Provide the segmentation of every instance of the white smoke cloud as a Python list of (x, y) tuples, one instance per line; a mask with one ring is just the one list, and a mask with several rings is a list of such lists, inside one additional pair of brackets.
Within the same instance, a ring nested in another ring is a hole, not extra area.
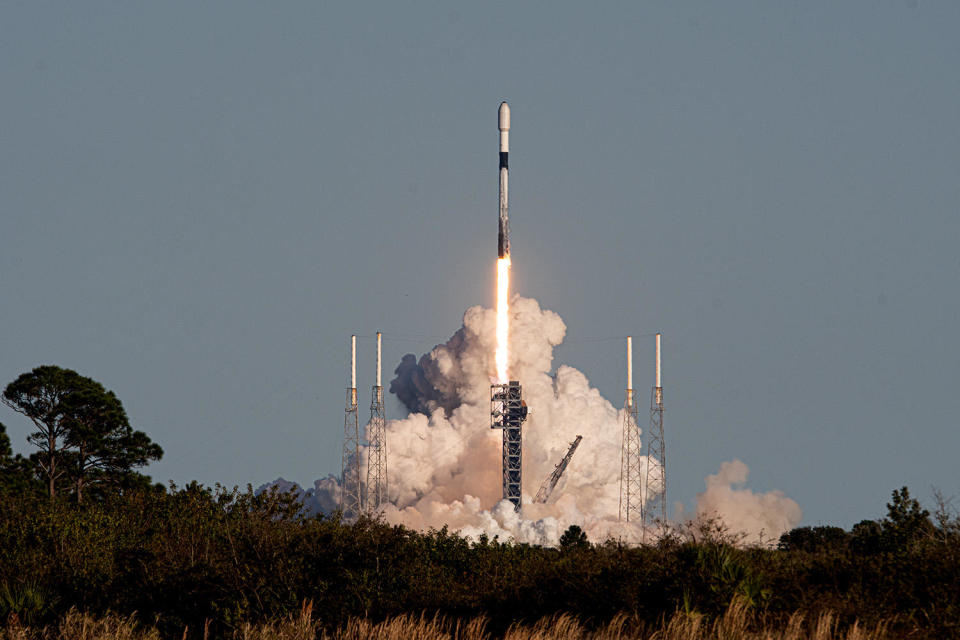
[[(584, 527), (592, 539), (605, 538), (617, 526), (622, 412), (601, 396), (580, 371), (566, 365), (553, 370), (553, 349), (562, 342), (567, 327), (556, 313), (541, 309), (536, 300), (515, 296), (511, 302), (510, 377), (520, 381), (529, 413), (523, 428), (524, 507), (522, 517), (501, 500), (501, 432), (490, 428), (490, 385), (494, 369), (495, 311), (474, 306), (465, 313), (463, 327), (446, 343), (435, 348), (415, 365), (408, 357), (390, 388), (410, 407), (422, 411), (387, 423), (390, 503), (384, 514), (387, 521), (421, 529), (446, 525), (467, 535), (485, 534), (540, 544), (555, 544), (563, 530), (572, 523)], [(584, 438), (549, 504), (531, 504), (532, 497), (578, 434)]]
[[(465, 311), (462, 327), (445, 344), (439, 345), (419, 360), (405, 356), (389, 389), (412, 411), (406, 418), (387, 421), (389, 503), (383, 514), (387, 521), (418, 529), (449, 527), (473, 538), (482, 534), (531, 543), (554, 545), (568, 525), (580, 525), (594, 542), (612, 537), (630, 541), (640, 541), (641, 531), (637, 524), (618, 523), (620, 462), (623, 413), (601, 395), (580, 371), (565, 365), (553, 370), (553, 349), (562, 342), (567, 328), (557, 313), (541, 309), (537, 301), (515, 295), (511, 301), (509, 368), (511, 379), (519, 380), (530, 412), (523, 428), (523, 467), (524, 489), (522, 515), (515, 512), (509, 502), (501, 501), (501, 431), (490, 428), (490, 386), (494, 371), (495, 311), (476, 306)], [(732, 526), (763, 527), (768, 535), (778, 534), (784, 523), (794, 522), (793, 512), (783, 516), (784, 504), (797, 505), (777, 492), (759, 495), (729, 485), (746, 480), (746, 465), (726, 462), (719, 475), (708, 478), (708, 490), (701, 496), (702, 508), (720, 511)], [(532, 497), (578, 434), (584, 437), (548, 504), (532, 504)], [(339, 489), (329, 476), (308, 492), (312, 504), (335, 505)], [(365, 468), (365, 450), (359, 462)]]
[(706, 490), (697, 495), (696, 518), (701, 521), (714, 517), (719, 518), (731, 533), (742, 535), (744, 544), (753, 544), (774, 541), (783, 533), (798, 525), (803, 516), (799, 504), (778, 490), (758, 494), (741, 486), (746, 482), (749, 472), (747, 465), (737, 459), (721, 464), (719, 472), (705, 478)]

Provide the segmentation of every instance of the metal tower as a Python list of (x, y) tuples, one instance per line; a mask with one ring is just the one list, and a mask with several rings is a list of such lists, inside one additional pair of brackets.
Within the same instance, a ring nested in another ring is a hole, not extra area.
[(370, 421), (367, 434), (368, 444), (368, 452), (366, 487), (366, 508), (368, 513), (374, 516), (381, 512), (382, 507), (387, 501), (387, 452), (383, 390), (381, 382), (381, 333), (377, 332), (376, 384), (372, 389), (372, 397), (370, 409)]
[(351, 371), (350, 386), (347, 390), (345, 412), (341, 483), (340, 508), (343, 518), (356, 518), (362, 513), (363, 505), (361, 489), (357, 400), (356, 375), (356, 338), (354, 334), (351, 338)]
[(638, 422), (638, 414), (632, 382), (632, 336), (627, 336), (626, 343), (627, 382), (622, 431), (621, 464), (620, 482), (619, 520), (629, 522), (643, 522), (643, 482), (640, 433)]
[(521, 509), (522, 474), (522, 441), (521, 426), (527, 416), (527, 407), (522, 398), (522, 388), (518, 381), (509, 381), (508, 383), (491, 385), (491, 428), (499, 428), (503, 430), (502, 451), (502, 497), (513, 503), (516, 511)]
[(650, 424), (648, 434), (647, 461), (644, 488), (643, 522), (650, 528), (666, 521), (667, 514), (666, 499), (666, 467), (663, 425), (663, 394), (661, 378), (661, 334), (657, 333), (655, 337), (655, 384), (651, 392)]
[(567, 453), (541, 486), (534, 500), (535, 503), (546, 503), (567, 467), (571, 459), (582, 439), (582, 435), (577, 435), (575, 441), (571, 443)]

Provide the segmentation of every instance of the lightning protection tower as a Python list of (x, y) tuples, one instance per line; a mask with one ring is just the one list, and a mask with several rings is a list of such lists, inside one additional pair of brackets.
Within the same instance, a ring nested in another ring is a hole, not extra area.
[(344, 518), (356, 518), (361, 514), (363, 509), (360, 476), (360, 467), (358, 421), (356, 375), (356, 337), (354, 334), (351, 338), (351, 369), (350, 386), (347, 390), (345, 412), (341, 483), (340, 509)]
[(491, 385), (491, 428), (503, 429), (502, 452), (502, 498), (510, 501), (514, 506), (515, 511), (520, 511), (521, 505), (522, 477), (522, 439), (521, 426), (527, 416), (527, 407), (522, 398), (522, 388), (518, 381), (509, 381), (508, 383)]
[(627, 336), (626, 342), (627, 385), (622, 427), (621, 467), (620, 480), (619, 520), (627, 522), (643, 522), (643, 485), (644, 479), (642, 471), (643, 464), (640, 451), (641, 446), (637, 407), (633, 388), (632, 369), (632, 336)]
[(666, 466), (663, 421), (664, 408), (661, 375), (661, 334), (657, 333), (655, 337), (655, 384), (651, 392), (651, 402), (647, 452), (647, 460), (644, 484), (643, 521), (646, 526), (643, 533), (659, 524), (665, 522), (667, 514), (666, 501)]
[(384, 406), (383, 399), (383, 388), (381, 382), (381, 333), (377, 332), (376, 382), (372, 389), (372, 397), (370, 409), (370, 421), (367, 434), (368, 444), (368, 452), (366, 487), (366, 508), (368, 513), (372, 515), (379, 514), (387, 500), (387, 453)]

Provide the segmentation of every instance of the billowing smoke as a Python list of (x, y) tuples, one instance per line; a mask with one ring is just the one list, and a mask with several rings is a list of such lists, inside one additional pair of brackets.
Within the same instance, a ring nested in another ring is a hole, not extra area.
[[(495, 365), (495, 318), (494, 311), (475, 306), (465, 313), (463, 326), (448, 342), (433, 349), (416, 364), (409, 357), (398, 369), (390, 389), (414, 411), (406, 419), (389, 421), (387, 429), (391, 506), (384, 511), (386, 520), (417, 528), (449, 526), (467, 535), (485, 534), (544, 544), (555, 543), (566, 526), (576, 523), (584, 527), (593, 538), (606, 536), (618, 516), (621, 413), (590, 386), (583, 373), (564, 365), (553, 372), (552, 351), (564, 338), (566, 327), (557, 314), (541, 308), (535, 300), (515, 296), (511, 303), (510, 377), (521, 382), (530, 413), (523, 429), (524, 506), (522, 519), (508, 503), (501, 504), (501, 431), (490, 429), (490, 384)], [(578, 434), (585, 436), (551, 504), (531, 504), (530, 499)]]
[(316, 480), (313, 488), (305, 490), (297, 483), (280, 478), (256, 489), (258, 493), (268, 489), (284, 493), (291, 491), (295, 491), (302, 506), (302, 514), (306, 516), (327, 515), (331, 514), (339, 508), (340, 490), (339, 479), (332, 475)]
[(743, 543), (752, 544), (774, 541), (784, 532), (796, 526), (801, 520), (802, 512), (798, 503), (777, 490), (759, 494), (741, 486), (746, 482), (749, 472), (748, 466), (739, 460), (722, 463), (718, 474), (706, 476), (706, 490), (697, 495), (696, 519), (702, 522), (711, 518), (718, 518), (732, 533), (743, 535)]
[[(466, 310), (462, 326), (448, 341), (417, 360), (411, 355), (404, 356), (389, 389), (412, 411), (406, 418), (387, 422), (389, 503), (384, 513), (385, 520), (418, 529), (448, 527), (472, 538), (482, 534), (538, 544), (556, 544), (563, 531), (571, 524), (580, 525), (594, 542), (611, 537), (632, 541), (641, 539), (639, 525), (618, 523), (620, 458), (623, 412), (601, 396), (580, 371), (565, 365), (553, 370), (553, 349), (562, 342), (567, 328), (557, 313), (541, 309), (536, 300), (514, 296), (510, 306), (509, 378), (520, 381), (529, 413), (523, 428), (523, 515), (515, 513), (510, 502), (501, 501), (501, 431), (490, 428), (490, 387), (495, 367), (495, 311), (476, 306)], [(731, 490), (729, 485), (746, 479), (746, 465), (726, 462), (719, 475), (708, 478), (708, 490), (700, 496), (705, 509), (717, 509), (732, 527), (747, 526), (752, 533), (759, 524), (768, 535), (778, 535), (800, 520), (797, 504), (777, 493), (757, 495), (745, 490)], [(532, 497), (578, 434), (584, 438), (548, 504), (532, 504)], [(328, 476), (308, 492), (311, 505), (334, 505), (340, 488)]]

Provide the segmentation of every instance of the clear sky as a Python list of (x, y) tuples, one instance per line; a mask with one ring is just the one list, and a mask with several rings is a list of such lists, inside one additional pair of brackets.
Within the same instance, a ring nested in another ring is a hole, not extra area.
[[(891, 490), (905, 484), (924, 499), (932, 486), (960, 495), (960, 392), (960, 4), (953, 0), (892, 2), (523, 2), (519, 3), (5, 2), (0, 13), (0, 383), (43, 363), (73, 368), (115, 390), (137, 426), (166, 448), (165, 459), (147, 469), (156, 479), (257, 485), (280, 476), (306, 484), (339, 468), (349, 335), (384, 331), (385, 372), (407, 352), (423, 353), (457, 329), (467, 306), (492, 305), (497, 216), (497, 105), (506, 98), (511, 104), (511, 207), (514, 289), (562, 315), (571, 341), (557, 349), (557, 362), (581, 368), (606, 397), (619, 405), (624, 384), (623, 341), (596, 339), (663, 331), (669, 499), (690, 502), (723, 460), (743, 459), (755, 490), (781, 489), (802, 505), (805, 524), (849, 524), (882, 515)], [(637, 338), (637, 387), (652, 385), (652, 338)], [(361, 337), (360, 395), (365, 406), (373, 379), (373, 340)], [(26, 452), (26, 420), (0, 407), (15, 447)]]

